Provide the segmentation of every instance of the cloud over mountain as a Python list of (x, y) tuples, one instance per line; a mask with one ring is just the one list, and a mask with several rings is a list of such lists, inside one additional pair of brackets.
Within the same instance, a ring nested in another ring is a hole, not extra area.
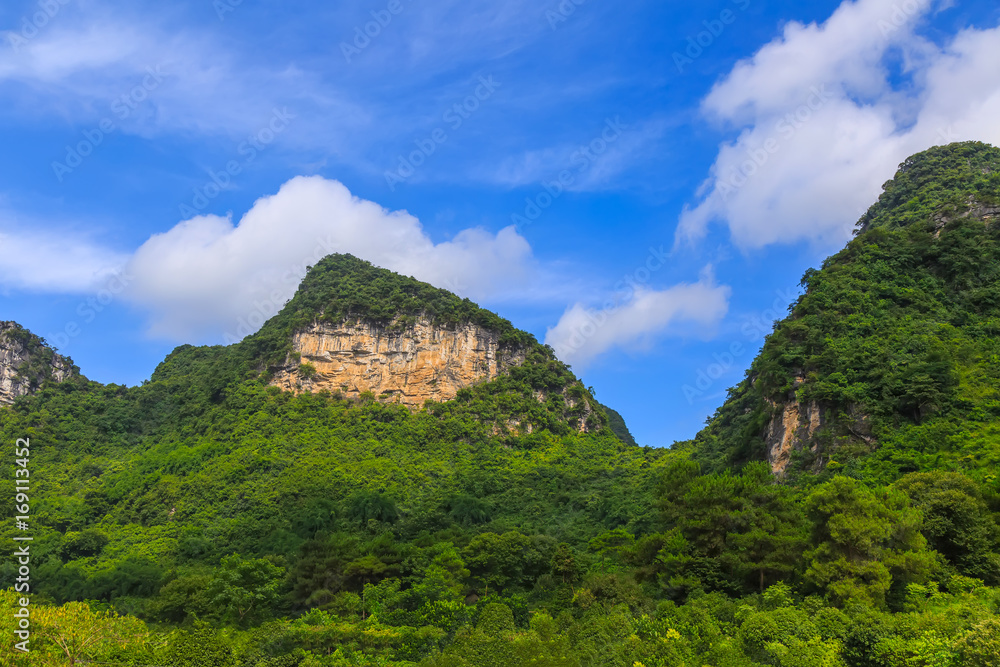
[(676, 237), (682, 242), (701, 237), (713, 221), (727, 225), (734, 242), (743, 249), (807, 240), (834, 247), (848, 238), (854, 223), (879, 193), (879, 185), (893, 175), (897, 165), (909, 155), (931, 146), (963, 140), (1000, 141), (1000, 29), (964, 29), (941, 46), (920, 35), (920, 28), (940, 3), (923, 0), (846, 0), (823, 24), (787, 23), (782, 35), (736, 65), (701, 103), (704, 116), (740, 132), (735, 140), (721, 144), (710, 175), (701, 188), (699, 203), (683, 212)]

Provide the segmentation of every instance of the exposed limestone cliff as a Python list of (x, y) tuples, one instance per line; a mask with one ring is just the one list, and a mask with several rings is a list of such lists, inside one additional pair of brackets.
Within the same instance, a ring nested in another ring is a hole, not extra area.
[(78, 372), (70, 360), (55, 353), (43, 344), (40, 339), (16, 323), (9, 322), (0, 322), (0, 405), (11, 405), (17, 397), (26, 395), (37, 389), (44, 381), (50, 379), (60, 383)]
[(815, 452), (816, 444), (812, 442), (814, 433), (825, 423), (818, 403), (812, 402), (803, 407), (797, 400), (792, 400), (779, 408), (768, 425), (765, 435), (767, 446), (767, 457), (773, 473), (780, 476), (784, 474), (793, 452), (808, 447)]
[(863, 443), (868, 448), (876, 443), (871, 435), (868, 417), (856, 408), (843, 415), (834, 424), (829, 424), (826, 408), (814, 400), (804, 404), (796, 398), (796, 389), (802, 385), (804, 378), (797, 378), (785, 401), (781, 403), (768, 401), (775, 411), (764, 432), (768, 461), (774, 474), (783, 477), (794, 452), (808, 450), (813, 454), (819, 455), (814, 467), (821, 468), (823, 464), (820, 441), (817, 436), (821, 430), (835, 427), (843, 433), (836, 434), (839, 438)]
[(427, 400), (444, 401), (454, 399), (459, 390), (476, 383), (494, 379), (508, 368), (524, 362), (525, 351), (501, 348), (498, 335), (470, 323), (453, 329), (433, 325), (427, 318), (417, 318), (413, 324), (381, 326), (365, 322), (352, 322), (336, 325), (316, 323), (293, 334), (294, 354), (274, 376), (271, 384), (293, 392), (338, 391), (348, 397), (356, 397), (365, 392), (416, 409)]

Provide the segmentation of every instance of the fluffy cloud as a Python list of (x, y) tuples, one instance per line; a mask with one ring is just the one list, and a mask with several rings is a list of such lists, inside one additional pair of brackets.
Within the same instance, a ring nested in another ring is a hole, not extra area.
[(700, 191), (701, 202), (683, 212), (678, 230), (678, 241), (701, 238), (710, 222), (721, 221), (728, 226), (735, 243), (744, 249), (805, 240), (836, 246), (848, 238), (854, 223), (879, 194), (881, 185), (907, 156), (936, 144), (975, 139), (1000, 145), (1000, 28), (962, 31), (941, 47), (919, 36), (920, 21), (935, 8), (931, 0), (846, 0), (823, 25), (789, 23), (781, 36), (760, 49), (752, 58), (738, 63), (702, 102), (705, 115), (741, 130), (736, 140), (721, 146), (710, 175)]
[(731, 291), (729, 287), (715, 285), (710, 272), (706, 270), (697, 283), (677, 285), (661, 291), (638, 289), (624, 305), (614, 305), (598, 311), (578, 303), (565, 312), (556, 326), (547, 331), (545, 342), (553, 347), (560, 359), (577, 367), (585, 367), (598, 356), (616, 347), (632, 346), (650, 341), (654, 337), (682, 323), (691, 324), (703, 329), (714, 327), (726, 314)]
[(350, 253), (387, 268), (476, 299), (495, 297), (506, 291), (524, 288), (534, 273), (531, 247), (511, 226), (494, 235), (481, 229), (465, 229), (451, 240), (435, 244), (415, 217), (403, 211), (389, 212), (377, 204), (354, 197), (342, 183), (317, 177), (297, 177), (286, 183), (277, 194), (259, 199), (237, 224), (219, 216), (202, 216), (180, 223), (167, 232), (155, 235), (138, 249), (128, 265), (130, 284), (127, 298), (153, 312), (152, 334), (177, 340), (238, 338), (256, 329), (292, 296), (308, 265), (333, 252)]
[(43, 234), (14, 230), (0, 231), (0, 285), (10, 288), (44, 292), (85, 293), (98, 290), (128, 260), (128, 256), (99, 245), (88, 238), (71, 233)]

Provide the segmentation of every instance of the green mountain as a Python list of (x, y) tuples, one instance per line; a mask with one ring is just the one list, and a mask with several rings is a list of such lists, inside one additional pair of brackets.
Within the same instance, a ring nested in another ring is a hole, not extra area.
[[(956, 144), (909, 158), (861, 222), (855, 240), (802, 279), (805, 290), (713, 419), (695, 439), (668, 450), (637, 447), (618, 413), (603, 407), (548, 347), (469, 301), (346, 255), (329, 256), (313, 267), (295, 295), (259, 332), (230, 347), (178, 347), (139, 388), (92, 383), (30, 333), (11, 323), (0, 334), (0, 379), (7, 378), (11, 405), (0, 406), (0, 436), (17, 454), (6, 459), (0, 498), (5, 516), (27, 515), (28, 533), (11, 521), (0, 526), (2, 543), (30, 534), (30, 563), (2, 557), (0, 597), (1, 665), (105, 664), (186, 667), (546, 667), (829, 667), (994, 666), (1000, 664), (1000, 481), (995, 474), (998, 452), (998, 216), (1000, 150), (981, 144)], [(8, 650), (25, 612), (31, 616), (31, 654), (12, 664)], [(18, 498), (13, 480), (29, 478), (31, 487)]]
[(694, 443), (695, 457), (714, 470), (765, 459), (776, 469), (794, 476), (810, 470), (825, 479), (835, 472), (890, 482), (904, 473), (944, 469), (962, 471), (985, 480), (1000, 463), (1000, 365), (1000, 223), (1000, 149), (976, 142), (930, 149), (905, 161), (876, 204), (859, 221), (855, 238), (843, 250), (803, 276), (804, 293), (770, 335), (745, 376)]

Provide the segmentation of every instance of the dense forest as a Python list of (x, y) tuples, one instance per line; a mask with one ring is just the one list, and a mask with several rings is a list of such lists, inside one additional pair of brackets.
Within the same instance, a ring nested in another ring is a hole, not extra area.
[[(932, 149), (903, 163), (846, 248), (803, 277), (804, 294), (769, 336), (761, 353), (701, 434), (669, 449), (636, 446), (618, 413), (605, 409), (551, 350), (498, 316), (446, 292), (347, 256), (330, 256), (313, 267), (294, 298), (261, 331), (230, 347), (179, 347), (141, 387), (101, 385), (78, 375), (58, 384), (40, 376), (41, 389), (0, 410), (0, 435), (5, 443), (30, 437), (33, 473), (32, 654), (12, 654), (18, 594), (0, 590), (1, 665), (337, 666), (796, 667), (983, 667), (1000, 665), (1000, 298), (1000, 149), (969, 143)], [(525, 362), (501, 377), (414, 412), (371, 395), (349, 399), (335, 392), (292, 394), (268, 385), (274, 367), (290, 358), (292, 331), (313, 321), (363, 320), (404, 327), (419, 315), (447, 327), (471, 321), (501, 335), (502, 345), (525, 350)], [(825, 424), (797, 451), (785, 475), (774, 475), (767, 461), (765, 430), (779, 404), (790, 399), (822, 406)], [(2, 510), (13, 516), (13, 471), (5, 461)], [(0, 563), (0, 582), (13, 582), (18, 570), (9, 556)], [(10, 545), (16, 529), (5, 521), (0, 538)]]

